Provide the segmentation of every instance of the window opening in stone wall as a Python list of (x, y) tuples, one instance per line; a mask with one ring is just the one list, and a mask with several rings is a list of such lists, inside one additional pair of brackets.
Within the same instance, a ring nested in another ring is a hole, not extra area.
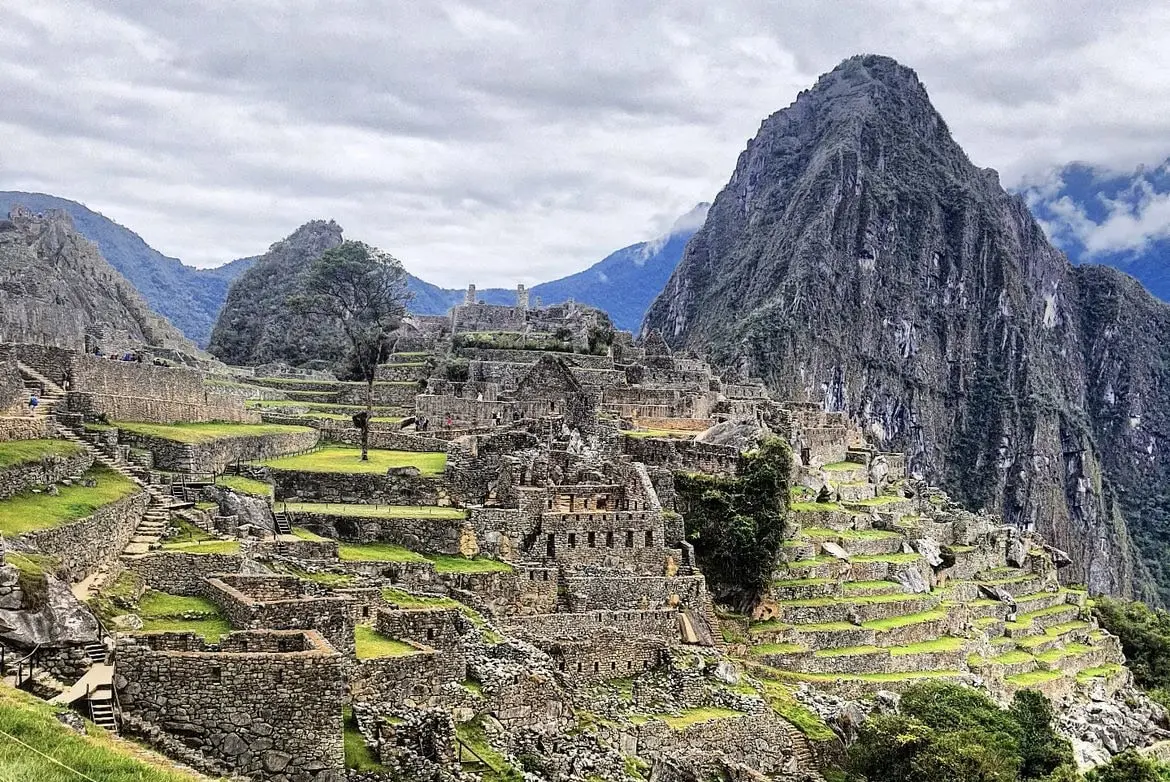
[(587, 537), (588, 541), (588, 547), (595, 547), (596, 545), (595, 532), (589, 532)]
[(634, 548), (634, 530), (627, 530), (626, 535), (626, 542), (625, 544), (627, 548)]
[(606, 543), (607, 547), (612, 548), (614, 547), (614, 535), (613, 531), (608, 531), (606, 534)]
[(576, 533), (568, 533), (568, 547), (571, 549), (576, 547)]
[(645, 532), (645, 546), (649, 547), (653, 546), (654, 541), (653, 536), (653, 530), (649, 530)]
[(430, 641), (435, 639), (435, 628), (427, 628), (426, 633), (427, 640)]

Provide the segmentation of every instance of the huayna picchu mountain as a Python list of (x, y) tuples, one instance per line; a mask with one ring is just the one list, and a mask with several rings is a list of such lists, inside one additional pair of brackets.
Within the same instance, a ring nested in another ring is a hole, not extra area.
[(1164, 489), (1170, 476), (1170, 309), (1121, 272), (1103, 266), (1073, 266), (1048, 241), (1022, 199), (1004, 191), (994, 170), (975, 167), (952, 137), (915, 73), (887, 57), (859, 56), (848, 59), (760, 126), (645, 321), (643, 331), (660, 330), (670, 344), (708, 352), (717, 360), (764, 379), (779, 397), (806, 399), (849, 414), (885, 448), (908, 452), (908, 471), (942, 485), (967, 506), (1000, 512), (1008, 522), (1034, 527), (1076, 559), (1067, 577), (1104, 593), (1170, 597), (1170, 495)]

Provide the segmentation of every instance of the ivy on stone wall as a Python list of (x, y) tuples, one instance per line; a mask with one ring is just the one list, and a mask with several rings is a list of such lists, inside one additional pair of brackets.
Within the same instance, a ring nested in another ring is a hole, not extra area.
[(739, 474), (735, 476), (717, 476), (693, 473), (677, 473), (675, 479), (678, 506), (683, 510), (687, 540), (694, 546), (697, 560), (707, 579), (709, 587), (720, 601), (747, 608), (757, 602), (767, 589), (778, 561), (784, 536), (792, 459), (789, 445), (779, 438), (768, 438), (756, 450), (742, 455)]

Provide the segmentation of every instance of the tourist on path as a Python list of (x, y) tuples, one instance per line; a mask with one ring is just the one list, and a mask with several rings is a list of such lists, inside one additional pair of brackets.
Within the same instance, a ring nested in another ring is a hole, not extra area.
[(36, 411), (39, 401), (37, 394), (34, 391), (30, 396), (28, 403), (29, 411), (29, 416), (35, 416)]

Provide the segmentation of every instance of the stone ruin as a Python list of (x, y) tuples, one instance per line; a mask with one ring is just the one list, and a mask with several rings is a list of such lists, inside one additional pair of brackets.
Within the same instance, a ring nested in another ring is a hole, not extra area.
[[(92, 622), (42, 622), (41, 690), (128, 733), (205, 773), (284, 782), (396, 779), (493, 780), (523, 771), (538, 779), (816, 779), (840, 760), (855, 715), (926, 676), (970, 684), (1003, 701), (1019, 688), (1040, 688), (1059, 706), (1062, 727), (1086, 764), (1164, 736), (1165, 714), (1134, 690), (1116, 639), (1099, 628), (1086, 607), (1087, 594), (1061, 580), (1066, 557), (1031, 533), (955, 506), (942, 492), (906, 476), (902, 455), (875, 451), (843, 415), (814, 404), (773, 401), (761, 383), (717, 372), (697, 357), (672, 353), (660, 337), (609, 333), (600, 344), (597, 315), (575, 305), (530, 309), (521, 288), (515, 308), (477, 303), (473, 288), (448, 318), (411, 319), (411, 345), (382, 369), (373, 444), (394, 454), (445, 458), (437, 474), (410, 467), (334, 474), (281, 465), (280, 455), (355, 441), (343, 415), (357, 390), (341, 381), (277, 367), (220, 374), (125, 376), (90, 370), (84, 356), (5, 346), (0, 404), (21, 398), (25, 383), (65, 370), (76, 379), (42, 430), (81, 442), (83, 453), (140, 482), (133, 499), (73, 524), (13, 540), (15, 548), (62, 558), (53, 610), (89, 615), (59, 594), (64, 583), (99, 576), (94, 595), (112, 634)], [(732, 476), (763, 437), (780, 437), (791, 446), (793, 474), (786, 541), (769, 587), (747, 616), (715, 604), (686, 530), (687, 509), (673, 488), (676, 473)], [(192, 450), (103, 422), (156, 420), (296, 423), (299, 431), (225, 438)], [(12, 482), (55, 485), (88, 465), (37, 465)], [(23, 605), (12, 575), (0, 567), (0, 605)], [(366, 748), (365, 769), (346, 767), (344, 736)], [(150, 605), (161, 597), (186, 607), (159, 620)], [(512, 339), (514, 335), (556, 335), (556, 344)], [(265, 492), (248, 496), (246, 480), (268, 485)], [(466, 377), (449, 376), (454, 362), (466, 363)]]

